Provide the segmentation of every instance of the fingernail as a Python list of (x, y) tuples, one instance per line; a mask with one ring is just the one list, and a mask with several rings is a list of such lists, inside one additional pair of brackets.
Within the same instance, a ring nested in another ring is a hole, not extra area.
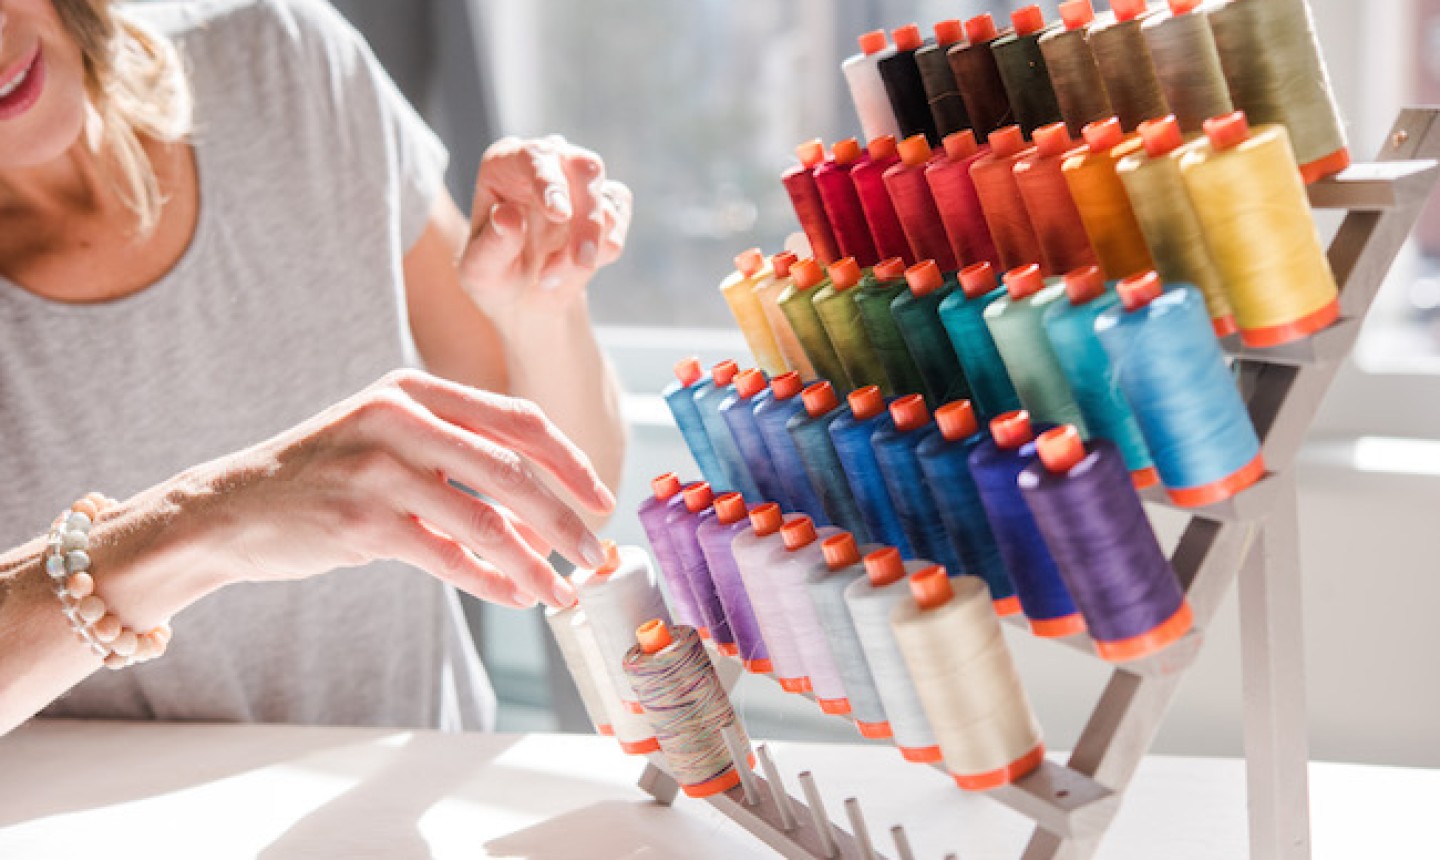
[(600, 540), (592, 534), (587, 533), (580, 543), (580, 552), (583, 561), (592, 568), (598, 568), (606, 562), (606, 554)]
[(595, 493), (598, 500), (606, 511), (613, 510), (617, 501), (612, 491), (604, 483), (598, 482), (595, 485)]
[(537, 602), (535, 597), (518, 584), (512, 586), (511, 600), (521, 608), (529, 608), (534, 606)]
[(557, 275), (550, 275), (542, 279), (540, 285), (543, 290), (548, 291), (555, 291), (559, 289), (562, 283), (562, 279)]
[(552, 186), (545, 192), (545, 205), (554, 214), (561, 217), (568, 218), (573, 214), (570, 198), (567, 192), (558, 186)]
[(557, 578), (553, 587), (553, 596), (558, 607), (563, 609), (572, 606), (577, 600), (577, 596), (573, 588), (568, 581), (562, 578)]
[(586, 241), (579, 246), (576, 257), (576, 262), (579, 266), (587, 268), (594, 266), (598, 259), (598, 247), (594, 242)]

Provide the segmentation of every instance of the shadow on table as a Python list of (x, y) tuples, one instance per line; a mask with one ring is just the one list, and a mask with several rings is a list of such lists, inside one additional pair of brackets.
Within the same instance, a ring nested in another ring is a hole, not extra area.
[[(649, 803), (637, 802), (605, 801), (583, 807), (484, 844), (486, 856), (540, 860), (670, 860), (694, 855), (696, 844), (715, 845), (720, 836), (713, 825)], [(654, 827), (656, 814), (672, 816), (664, 829)]]

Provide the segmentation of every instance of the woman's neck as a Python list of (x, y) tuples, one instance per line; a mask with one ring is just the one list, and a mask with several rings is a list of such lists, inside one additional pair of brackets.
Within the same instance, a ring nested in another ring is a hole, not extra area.
[(0, 218), (9, 219), (16, 216), (45, 218), (66, 214), (93, 214), (124, 206), (112, 184), (107, 180), (101, 155), (92, 151), (82, 135), (63, 155), (43, 164), (19, 168), (0, 169)]

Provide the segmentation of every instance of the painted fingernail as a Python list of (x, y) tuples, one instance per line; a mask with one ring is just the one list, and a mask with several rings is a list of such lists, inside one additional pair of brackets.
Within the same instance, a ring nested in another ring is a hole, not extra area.
[(583, 561), (592, 568), (598, 568), (606, 562), (606, 554), (603, 546), (597, 537), (587, 533), (580, 543), (580, 552)]
[(594, 266), (598, 259), (598, 247), (593, 241), (585, 241), (579, 246), (576, 257), (576, 262), (579, 266), (588, 268)]
[(555, 291), (559, 289), (562, 283), (561, 277), (557, 275), (550, 275), (542, 279), (540, 285), (543, 290), (548, 291)]
[(553, 587), (553, 596), (558, 607), (563, 608), (567, 608), (573, 605), (577, 600), (577, 596), (573, 588), (568, 581), (562, 578), (557, 578)]
[(565, 218), (571, 217), (573, 211), (569, 195), (565, 190), (558, 186), (552, 186), (545, 192), (545, 204), (552, 214)]

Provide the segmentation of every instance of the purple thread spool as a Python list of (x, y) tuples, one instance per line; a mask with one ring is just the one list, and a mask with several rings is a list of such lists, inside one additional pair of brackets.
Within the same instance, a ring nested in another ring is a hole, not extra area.
[(697, 529), (697, 538), (734, 640), (733, 646), (717, 642), (717, 648), (723, 654), (740, 657), (748, 665), (760, 660), (769, 661), (770, 656), (732, 550), (734, 538), (751, 527), (743, 498), (737, 493), (727, 493), (714, 498), (715, 517), (703, 520)]
[(653, 551), (669, 597), (670, 608), (678, 623), (698, 628), (703, 627), (704, 623), (675, 551), (667, 524), (668, 519), (677, 507), (683, 507), (682, 485), (676, 473), (668, 472), (652, 480), (653, 495), (639, 505), (638, 515)]
[(713, 518), (713, 495), (709, 483), (699, 482), (686, 487), (681, 496), (682, 504), (672, 510), (665, 526), (673, 544), (678, 566), (690, 588), (696, 609), (704, 626), (697, 628), (702, 637), (716, 642), (733, 644), (734, 640), (703, 555), (698, 543), (697, 529), (705, 517)]
[(1067, 425), (1043, 433), (1035, 443), (1041, 460), (1028, 466), (1018, 477), (1018, 486), (1087, 625), (1101, 657), (1114, 663), (1152, 655), (1186, 634), (1193, 624), (1192, 614), (1173, 569), (1159, 545), (1131, 481), (1125, 461), (1114, 444), (1106, 439), (1083, 443), (1075, 427)]

